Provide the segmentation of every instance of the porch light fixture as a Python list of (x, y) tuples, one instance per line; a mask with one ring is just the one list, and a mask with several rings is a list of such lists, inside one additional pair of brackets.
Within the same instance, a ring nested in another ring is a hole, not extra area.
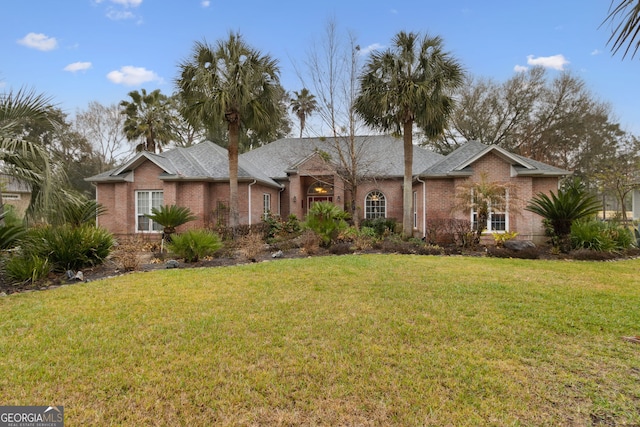
[(316, 186), (318, 187), (314, 187), (314, 189), (315, 193), (322, 194), (323, 194), (327, 193), (327, 189), (321, 186)]

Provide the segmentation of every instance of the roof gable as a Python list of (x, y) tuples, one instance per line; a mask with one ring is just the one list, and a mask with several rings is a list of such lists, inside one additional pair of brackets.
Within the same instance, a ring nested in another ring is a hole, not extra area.
[(496, 145), (486, 145), (476, 141), (469, 141), (454, 151), (437, 163), (427, 168), (420, 173), (422, 177), (465, 176), (471, 174), (473, 164), (490, 153), (494, 154), (510, 165), (515, 175), (523, 175), (534, 176), (538, 175), (559, 176), (569, 175), (571, 172), (540, 162), (535, 161), (512, 153), (505, 149)]

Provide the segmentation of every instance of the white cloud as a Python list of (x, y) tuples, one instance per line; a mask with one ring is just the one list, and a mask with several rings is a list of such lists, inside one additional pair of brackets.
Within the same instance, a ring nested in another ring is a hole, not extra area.
[(109, 19), (114, 20), (120, 20), (131, 19), (135, 18), (135, 16), (132, 12), (128, 11), (119, 11), (114, 9), (110, 9), (107, 13), (106, 15)]
[(598, 55), (602, 53), (602, 51), (598, 49), (596, 49), (590, 53), (592, 54), (590, 55)]
[(398, 14), (398, 10), (396, 9), (392, 9), (391, 8), (390, 13), (396, 15)]
[(162, 82), (162, 79), (154, 72), (141, 67), (127, 66), (123, 66), (119, 70), (115, 70), (108, 73), (107, 77), (111, 82), (128, 86), (133, 86), (152, 81)]
[(541, 66), (546, 68), (550, 68), (562, 71), (565, 65), (569, 64), (569, 61), (561, 54), (545, 57), (539, 57), (535, 59), (533, 55), (527, 55), (527, 64), (534, 66)]
[(360, 55), (366, 55), (373, 51), (382, 49), (384, 46), (378, 43), (373, 43), (375, 44), (372, 44), (360, 49)]
[(18, 43), (28, 47), (36, 49), (43, 51), (49, 51), (57, 48), (57, 40), (53, 37), (46, 36), (45, 34), (39, 33), (29, 33), (23, 38), (18, 40)]
[(203, 0), (205, 1), (201, 1), (201, 6), (204, 8), (208, 8), (210, 5), (210, 1), (208, 0)]
[(141, 4), (143, 0), (111, 0), (112, 3), (114, 3), (122, 5), (126, 7), (137, 7)]
[(64, 68), (65, 71), (73, 72), (74, 73), (78, 71), (85, 71), (91, 68), (93, 63), (89, 62), (76, 62), (71, 64), (70, 64), (65, 67)]
[(514, 65), (514, 71), (517, 72), (526, 72), (528, 69), (528, 67), (520, 65), (516, 65), (515, 67)]

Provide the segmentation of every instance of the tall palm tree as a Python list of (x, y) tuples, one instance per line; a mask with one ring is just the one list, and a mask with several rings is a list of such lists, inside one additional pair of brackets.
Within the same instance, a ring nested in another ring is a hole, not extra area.
[(393, 38), (392, 47), (384, 51), (372, 53), (360, 78), (360, 93), (356, 99), (354, 108), (368, 126), (403, 135), (404, 161), (403, 206), (403, 234), (411, 237), (413, 228), (412, 207), (413, 128), (414, 124), (421, 128), (427, 136), (434, 137), (442, 133), (454, 106), (452, 91), (462, 85), (464, 76), (463, 68), (450, 54), (443, 51), (443, 40), (439, 37), (422, 36), (417, 33), (400, 32)]
[(314, 95), (310, 93), (307, 88), (303, 88), (300, 92), (294, 91), (295, 98), (290, 101), (292, 111), (298, 118), (300, 122), (300, 138), (302, 138), (303, 132), (305, 125), (306, 119), (313, 111), (317, 110), (318, 106)]
[(141, 89), (141, 93), (136, 90), (127, 93), (132, 101), (123, 101), (119, 103), (122, 108), (122, 114), (126, 115), (124, 126), (124, 131), (125, 135), (129, 141), (134, 141), (144, 137), (144, 141), (136, 146), (136, 151), (149, 151), (151, 152), (162, 151), (162, 147), (168, 144), (173, 138), (173, 117), (170, 112), (171, 105), (168, 97), (164, 95), (157, 89), (148, 94), (145, 89)]
[[(56, 121), (56, 116), (51, 114), (52, 107), (50, 98), (32, 91), (19, 90), (15, 92), (11, 91), (0, 95), (0, 160), (3, 172), (31, 185), (32, 197), (27, 212), (33, 217), (46, 211), (52, 203), (51, 199), (56, 187), (54, 178), (55, 174), (52, 167), (50, 157), (45, 148), (37, 142), (25, 136), (25, 128), (36, 123), (43, 128), (52, 129), (61, 124)], [(0, 225), (3, 225), (4, 210), (0, 192)]]
[(180, 65), (180, 75), (176, 83), (185, 101), (185, 105), (182, 110), (183, 116), (193, 124), (203, 124), (211, 131), (224, 122), (227, 126), (229, 142), (228, 146), (230, 193), (229, 199), (230, 217), (230, 226), (236, 227), (239, 223), (238, 188), (238, 152), (240, 132), (250, 130), (259, 134), (277, 125), (285, 111), (279, 105), (281, 87), (279, 81), (279, 68), (276, 60), (249, 46), (239, 34), (231, 32), (226, 40), (219, 40), (214, 47), (205, 42), (196, 42), (191, 58)]
[[(603, 24), (610, 21), (614, 26), (613, 31), (607, 43), (612, 43), (613, 55), (626, 45), (623, 55), (623, 60), (631, 50), (633, 51), (631, 57), (633, 58), (640, 48), (640, 1), (636, 0), (621, 0), (614, 6), (614, 1), (612, 0), (608, 15)], [(614, 22), (621, 19), (617, 24)]]

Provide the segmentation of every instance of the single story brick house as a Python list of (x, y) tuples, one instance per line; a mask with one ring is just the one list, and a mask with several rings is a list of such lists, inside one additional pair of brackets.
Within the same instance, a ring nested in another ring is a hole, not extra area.
[[(269, 212), (285, 217), (292, 214), (303, 220), (311, 204), (320, 201), (329, 201), (342, 207), (355, 203), (360, 218), (402, 218), (402, 193), (404, 161), (402, 140), (391, 136), (357, 136), (353, 145), (357, 152), (356, 159), (361, 180), (355, 200), (340, 177), (336, 160), (343, 155), (330, 138), (284, 138), (240, 155), (238, 168), (240, 219), (241, 224), (257, 224)], [(161, 227), (144, 216), (154, 207), (173, 204), (189, 207), (198, 219), (185, 225), (182, 229), (203, 227), (224, 221), (229, 198), (228, 155), (225, 149), (211, 142), (206, 141), (190, 147), (172, 149), (160, 154), (141, 152), (120, 167), (86, 179), (96, 185), (96, 198), (108, 211), (98, 219), (99, 225), (118, 235), (132, 235), (140, 233), (160, 233)], [(557, 190), (560, 179), (571, 172), (513, 154), (498, 146), (469, 141), (447, 157), (414, 145), (413, 185), (414, 235), (419, 238), (425, 235), (429, 219), (441, 218), (474, 219), (474, 212), (454, 211), (457, 188), (465, 183), (483, 179), (508, 184), (518, 196), (510, 197), (507, 205), (491, 213), (487, 226), (488, 232), (516, 231), (522, 239), (538, 241), (544, 237), (541, 217), (522, 209), (535, 194)]]

